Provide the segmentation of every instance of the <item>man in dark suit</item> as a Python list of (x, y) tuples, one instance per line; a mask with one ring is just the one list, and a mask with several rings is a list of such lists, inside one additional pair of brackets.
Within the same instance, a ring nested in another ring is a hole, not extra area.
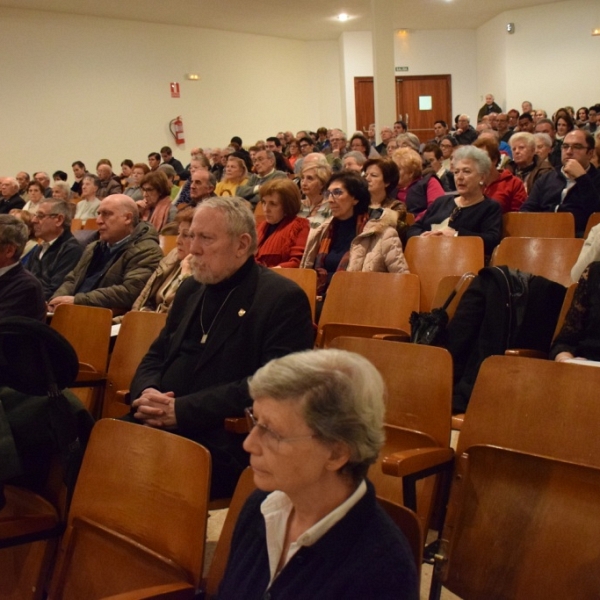
[(308, 300), (304, 292), (294, 283), (255, 263), (256, 235), (253, 215), (245, 202), (235, 198), (207, 198), (196, 210), (190, 232), (193, 239), (191, 247), (193, 276), (184, 282), (178, 290), (165, 327), (140, 364), (131, 386), (132, 417), (146, 425), (167, 429), (203, 444), (211, 451), (213, 466), (211, 497), (226, 497), (232, 494), (237, 478), (249, 460), (242, 448), (243, 436), (225, 431), (223, 426), (224, 418), (243, 416), (243, 409), (251, 404), (246, 380), (260, 367), (274, 358), (312, 347), (314, 337)]

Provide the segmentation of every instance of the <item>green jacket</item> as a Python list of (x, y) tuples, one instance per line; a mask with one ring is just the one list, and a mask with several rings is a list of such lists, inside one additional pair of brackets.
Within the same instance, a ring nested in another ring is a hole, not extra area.
[(129, 310), (142, 290), (146, 282), (158, 265), (162, 257), (162, 252), (158, 244), (158, 235), (153, 227), (145, 222), (141, 222), (135, 228), (117, 259), (111, 264), (101, 278), (95, 290), (85, 293), (75, 293), (83, 282), (95, 248), (99, 241), (93, 242), (87, 246), (80, 260), (73, 270), (67, 275), (63, 283), (56, 291), (53, 297), (64, 296), (74, 296), (74, 304)]

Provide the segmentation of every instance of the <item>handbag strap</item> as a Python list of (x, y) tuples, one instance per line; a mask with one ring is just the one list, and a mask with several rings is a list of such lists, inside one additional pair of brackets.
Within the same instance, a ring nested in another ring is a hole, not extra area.
[(471, 280), (477, 275), (472, 272), (467, 272), (463, 274), (441, 308), (441, 309), (445, 311), (455, 297), (460, 291), (467, 281)]

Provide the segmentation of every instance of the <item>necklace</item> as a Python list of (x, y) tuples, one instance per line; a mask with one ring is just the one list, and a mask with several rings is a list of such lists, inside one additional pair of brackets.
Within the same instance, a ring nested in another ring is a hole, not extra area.
[(200, 341), (200, 344), (203, 345), (206, 343), (208, 336), (214, 325), (217, 320), (220, 313), (224, 307), (232, 293), (236, 290), (238, 286), (235, 286), (228, 294), (223, 302), (219, 308), (209, 327), (206, 332), (203, 323), (203, 312), (206, 294), (203, 297), (201, 308), (200, 321), (201, 329), (203, 334)]

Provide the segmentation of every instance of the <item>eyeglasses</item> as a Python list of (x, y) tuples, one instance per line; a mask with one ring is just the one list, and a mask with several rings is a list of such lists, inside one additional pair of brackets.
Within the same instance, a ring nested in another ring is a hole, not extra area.
[(55, 217), (59, 215), (55, 213), (50, 213), (46, 214), (37, 212), (39, 213), (34, 213), (33, 217), (40, 221), (44, 220), (47, 217)]
[(582, 144), (573, 144), (563, 143), (562, 146), (562, 150), (565, 151), (572, 150), (577, 151), (586, 150), (587, 148), (588, 147)]
[(142, 191), (147, 193), (155, 191), (154, 188), (150, 187), (144, 187), (143, 186)]
[(308, 434), (299, 436), (285, 437), (282, 436), (265, 425), (258, 422), (254, 416), (252, 407), (245, 408), (245, 413), (250, 433), (255, 428), (261, 441), (266, 446), (273, 450), (278, 450), (280, 442), (290, 442), (302, 439), (308, 439), (316, 437), (318, 436), (315, 434)]
[(310, 147), (310, 145), (306, 143), (303, 143), (298, 146), (301, 148), (306, 148)]
[(323, 196), (325, 200), (329, 200), (329, 199), (332, 195), (334, 198), (338, 198), (342, 196), (345, 192), (346, 191), (341, 188), (335, 188), (337, 189), (330, 190), (326, 190), (323, 192)]

